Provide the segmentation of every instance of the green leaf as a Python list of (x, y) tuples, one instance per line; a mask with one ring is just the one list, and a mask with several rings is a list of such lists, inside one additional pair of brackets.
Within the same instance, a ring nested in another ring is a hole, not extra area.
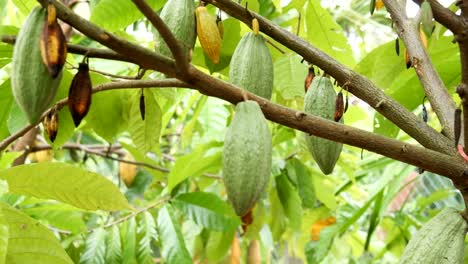
[(8, 249), (5, 263), (24, 263), (47, 264), (53, 263), (56, 264), (65, 263), (69, 264), (73, 263), (52, 232), (35, 220), (14, 208), (4, 203), (0, 203), (4, 221), (8, 224), (9, 237), (8, 244)]
[(79, 211), (74, 207), (70, 206), (66, 204), (61, 204), (55, 203), (53, 204), (42, 204), (41, 206), (31, 207), (26, 208), (22, 209), (23, 212), (37, 219), (41, 219), (42, 221), (47, 223), (53, 226), (61, 229), (70, 231), (75, 234), (81, 232), (86, 231), (86, 226), (83, 220), (83, 213)]
[(12, 1), (22, 14), (26, 16), (27, 15), (31, 12), (33, 8), (39, 4), (37, 1), (33, 0), (12, 0)]
[(85, 248), (81, 256), (80, 260), (80, 264), (105, 264), (106, 244), (105, 242), (106, 238), (106, 230), (101, 227), (94, 230), (88, 236), (85, 241)]
[(108, 230), (105, 242), (106, 246), (105, 263), (121, 263), (122, 252), (120, 235), (118, 227), (115, 225)]
[(121, 240), (121, 242), (123, 247), (122, 252), (122, 263), (136, 263), (136, 231), (137, 233), (136, 226), (136, 222), (134, 216), (124, 223), (122, 230), (121, 228), (122, 235), (121, 233), (122, 242)]
[(307, 75), (308, 68), (305, 64), (301, 63), (301, 58), (296, 55), (290, 54), (286, 54), (281, 57), (275, 61), (274, 66), (274, 83), (276, 88), (284, 99), (289, 100), (295, 99), (297, 97), (303, 98), (304, 94), (304, 80)]
[(212, 193), (200, 192), (194, 192), (192, 193), (186, 193), (178, 196), (174, 202), (174, 203), (185, 215), (204, 228), (220, 231), (232, 230), (238, 227), (240, 223), (239, 219), (235, 214), (230, 206), (216, 195)]
[(158, 226), (159, 234), (161, 242), (161, 254), (166, 263), (176, 263), (181, 264), (192, 263), (192, 259), (186, 247), (180, 228), (181, 224), (177, 222), (172, 209), (171, 205), (166, 205), (159, 210), (158, 219)]
[(153, 241), (157, 239), (156, 224), (152, 215), (147, 211), (143, 213), (137, 229), (138, 243), (137, 257), (138, 263), (154, 263), (152, 254), (152, 250), (151, 246)]
[(30, 123), (27, 119), (26, 115), (23, 111), (15, 101), (13, 101), (11, 105), (11, 110), (10, 108), (7, 124), (10, 134), (13, 134), (19, 131), (25, 127)]
[(383, 190), (378, 193), (376, 198), (375, 200), (374, 207), (370, 216), (369, 224), (369, 228), (367, 234), (364, 250), (368, 251), (369, 250), (370, 240), (380, 220), (380, 214), (382, 207), (382, 203), (384, 194)]
[[(124, 100), (129, 100), (122, 97), (128, 95), (124, 92), (114, 90), (97, 93), (92, 96), (92, 100), (89, 112), (85, 119), (98, 135), (102, 137), (109, 142), (113, 142), (115, 137), (120, 131), (126, 127), (124, 108)], [(98, 84), (107, 82), (107, 79), (97, 74), (90, 73), (93, 85), (94, 86)]]
[(377, 112), (374, 115), (374, 125), (373, 123), (374, 128), (373, 132), (391, 138), (395, 138), (397, 137), (400, 130), (400, 128), (398, 127), (384, 116)]
[(306, 244), (305, 248), (305, 252), (307, 259), (307, 263), (321, 263), (328, 253), (328, 252), (337, 233), (338, 229), (337, 225), (333, 225), (333, 226), (322, 229), (320, 233), (320, 239), (317, 241), (312, 241)]
[(5, 81), (0, 85), (0, 105), (2, 106), (0, 109), (0, 140), (5, 138), (10, 134), (8, 129), (7, 122), (10, 114), (10, 110), (12, 106), (14, 100), (13, 97), (11, 90), (11, 86), (10, 79), (9, 79)]
[(305, 17), (306, 31), (307, 32), (306, 39), (316, 47), (320, 49), (332, 57), (336, 59), (345, 65), (351, 67), (355, 65), (354, 59), (352, 55), (353, 53), (349, 45), (342, 29), (335, 21), (329, 12), (321, 7), (320, 1), (309, 1), (306, 10), (304, 17)]
[(7, 152), (0, 155), (0, 170), (6, 169), (10, 167), (11, 167), (12, 164), (14, 160), (23, 154), (24, 153), (19, 151), (17, 152)]
[(322, 176), (317, 175), (313, 177), (313, 184), (315, 188), (315, 192), (317, 199), (318, 199), (326, 206), (331, 210), (335, 210), (337, 206), (336, 199), (334, 193), (334, 188), (331, 184), (326, 178)]
[(0, 264), (5, 264), (6, 262), (7, 251), (8, 247), (9, 233), (9, 227), (1, 208), (0, 209)]
[[(138, 9), (132, 1), (124, 0), (101, 0), (95, 7), (91, 15), (90, 21), (112, 32), (123, 29), (127, 26), (134, 22), (143, 17), (143, 15)], [(148, 0), (147, 3), (155, 9), (157, 5), (155, 4), (159, 1), (153, 0)], [(121, 14), (125, 14), (124, 16)]]
[(301, 161), (296, 158), (291, 158), (293, 159), (288, 160), (286, 167), (289, 175), (293, 175), (296, 180), (297, 184), (296, 184), (302, 204), (303, 208), (313, 208), (316, 200), (314, 190), (313, 180), (312, 176), (305, 165)]
[(208, 98), (208, 96), (200, 96), (196, 106), (190, 118), (190, 119), (185, 126), (182, 133), (182, 147), (186, 147), (190, 145), (192, 141), (192, 139), (195, 129), (196, 126), (199, 121), (200, 114), (202, 111)]
[(158, 103), (155, 99), (152, 92), (147, 89), (144, 89), (145, 113), (145, 120), (141, 120), (140, 107), (140, 96), (141, 92), (137, 91), (131, 98), (132, 103), (130, 109), (128, 127), (134, 143), (139, 150), (144, 153), (148, 152), (158, 145), (161, 131), (162, 112)]
[(193, 152), (177, 158), (176, 162), (170, 173), (168, 177), (168, 188), (170, 192), (177, 185), (189, 177), (196, 177), (201, 175), (206, 172), (216, 171), (220, 168), (221, 164), (221, 151), (216, 151), (214, 154), (206, 156), (206, 152), (213, 147), (218, 147), (220, 143), (214, 142), (210, 142), (210, 143), (198, 146)]
[(283, 173), (275, 178), (277, 192), (285, 213), (289, 220), (290, 226), (293, 230), (297, 231), (300, 230), (301, 226), (302, 213), (301, 202), (299, 195), (294, 187), (293, 187), (288, 178), (285, 171)]
[(0, 171), (0, 178), (8, 181), (9, 189), (12, 193), (34, 196), (40, 198), (53, 199), (67, 203), (74, 206), (88, 210), (107, 210), (111, 211), (127, 209), (131, 208), (125, 198), (113, 183), (101, 175), (64, 163), (44, 163), (29, 164), (17, 166), (6, 170)]
[(210, 263), (219, 263), (221, 259), (225, 256), (228, 251), (230, 247), (235, 234), (235, 229), (230, 231), (222, 232), (211, 231), (209, 234), (208, 241), (206, 242), (205, 251), (207, 257)]

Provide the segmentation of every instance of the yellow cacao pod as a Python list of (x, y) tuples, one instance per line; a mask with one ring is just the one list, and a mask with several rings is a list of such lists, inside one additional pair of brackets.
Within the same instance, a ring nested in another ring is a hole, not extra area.
[(201, 45), (204, 51), (214, 64), (217, 64), (219, 61), (221, 50), (221, 45), (222, 41), (216, 20), (216, 18), (210, 14), (207, 9), (203, 6), (196, 7), (197, 33)]

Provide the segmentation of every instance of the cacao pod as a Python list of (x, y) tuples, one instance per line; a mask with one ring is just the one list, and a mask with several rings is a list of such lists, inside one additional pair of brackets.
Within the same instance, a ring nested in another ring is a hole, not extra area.
[(228, 263), (233, 264), (241, 264), (241, 249), (238, 237), (235, 235), (233, 240), (231, 244), (230, 262)]
[(310, 66), (308, 72), (307, 76), (306, 77), (304, 83), (304, 87), (306, 93), (309, 87), (312, 83), (313, 79), (315, 76), (315, 72), (313, 66)]
[(43, 125), (49, 138), (51, 142), (54, 142), (55, 139), (57, 134), (58, 128), (58, 121), (59, 121), (57, 112), (54, 110), (50, 112), (49, 112), (45, 118), (44, 117)]
[[(133, 164), (123, 162), (119, 162), (119, 175), (127, 187), (130, 187), (134, 181), (135, 178), (137, 174), (137, 170), (138, 170), (137, 166)], [(124, 157), (123, 159), (126, 160), (131, 161), (135, 161), (133, 157), (128, 152)]]
[(144, 93), (143, 90), (140, 96), (139, 103), (139, 107), (141, 118), (142, 120), (146, 120), (145, 119), (146, 110), (145, 99)]
[(399, 263), (410, 264), (418, 264), (422, 263), (429, 264), (447, 264), (464, 263), (465, 247), (465, 237), (467, 230), (467, 224), (465, 220), (455, 208), (444, 208), (441, 212), (426, 223), (422, 227), (411, 239), (405, 249)]
[(41, 33), (40, 46), (41, 50), (41, 54), (43, 62), (48, 68), (50, 76), (54, 78), (58, 76), (64, 66), (67, 54), (67, 46), (66, 39), (60, 26), (57, 21), (56, 14), (56, 10), (54, 5), (49, 4), (47, 10), (46, 22), (45, 22)]
[(19, 106), (25, 113), (30, 123), (33, 124), (38, 122), (43, 112), (49, 107), (57, 92), (58, 87), (60, 83), (62, 74), (60, 72), (56, 78), (52, 78), (42, 60), (40, 45), (40, 38), (46, 16), (44, 8), (36, 7), (32, 11), (27, 17), (18, 34), (15, 44), (13, 54), (11, 72), (11, 84), (14, 97)]
[(85, 117), (89, 110), (91, 102), (92, 86), (90, 77), (88, 64), (84, 63), (80, 63), (78, 71), (74, 77), (72, 81), (71, 85), (69, 89), (68, 102), (68, 106), (72, 116), (75, 126), (78, 127), (82, 119)]
[(244, 216), (254, 205), (264, 191), (269, 181), (271, 171), (272, 153), (272, 143), (270, 131), (266, 120), (258, 104), (254, 101), (245, 101), (237, 104), (235, 114), (231, 123), (226, 132), (223, 151), (223, 174), (224, 182), (228, 198), (234, 208), (237, 215)]
[(222, 40), (220, 34), (217, 23), (216, 22), (216, 18), (210, 14), (207, 9), (203, 6), (196, 7), (197, 34), (201, 45), (204, 51), (215, 65), (219, 62)]
[(427, 1), (423, 1), (421, 4), (420, 8), (421, 12), (421, 20), (422, 28), (426, 36), (429, 37), (431, 36), (435, 25), (434, 19), (432, 11), (431, 4)]
[[(193, 0), (169, 0), (164, 6), (160, 14), (161, 19), (165, 22), (167, 26), (171, 31), (176, 39), (181, 43), (185, 52), (189, 53), (189, 50), (193, 49), (196, 39), (195, 5)], [(172, 57), (172, 54), (168, 46), (158, 32), (155, 32), (155, 51), (165, 56)]]
[[(330, 120), (334, 120), (335, 108), (336, 110), (335, 103), (336, 94), (331, 81), (328, 77), (320, 76), (316, 76), (313, 80), (311, 88), (306, 93), (304, 101), (304, 112), (306, 113), (315, 115)], [(315, 136), (310, 136), (306, 135), (305, 138), (308, 149), (321, 170), (325, 175), (332, 173), (335, 165), (340, 155), (342, 148), (342, 144)], [(339, 122), (343, 123), (343, 118), (341, 118)]]
[(252, 240), (249, 245), (248, 248), (247, 260), (246, 263), (249, 264), (261, 264), (261, 256), (260, 245), (258, 240)]
[(233, 54), (230, 64), (230, 70), (229, 72), (230, 82), (255, 94), (269, 100), (271, 98), (273, 90), (273, 61), (264, 39), (260, 34), (256, 35), (252, 32), (248, 32), (242, 37)]

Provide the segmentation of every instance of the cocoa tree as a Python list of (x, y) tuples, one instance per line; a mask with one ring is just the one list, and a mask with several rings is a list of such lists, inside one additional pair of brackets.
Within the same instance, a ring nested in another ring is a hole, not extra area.
[[(2, 189), (1, 221), (0, 261), (38, 261), (38, 255), (45, 254), (44, 263), (73, 261), (105, 263), (166, 261), (170, 263), (236, 261), (246, 257), (257, 264), (260, 258), (279, 259), (274, 249), (284, 249), (290, 255), (315, 263), (338, 254), (328, 253), (333, 243), (346, 244), (343, 240), (360, 233), (351, 227), (358, 222), (365, 231), (361, 247), (366, 254), (347, 254), (342, 258), (384, 259), (386, 249), (397, 243), (404, 245), (409, 237), (405, 232), (415, 223), (401, 211), (393, 215), (391, 223), (401, 229), (383, 248), (372, 249), (370, 242), (378, 240), (374, 232), (387, 224), (385, 210), (406, 186), (403, 178), (414, 168), (450, 178), (466, 202), (466, 169), (463, 146), (468, 143), (466, 117), (468, 68), (466, 26), (468, 4), (462, 0), (447, 8), (436, 1), (413, 1), (422, 6), (428, 4), (438, 26), (421, 34), (421, 19), (426, 27), (433, 22), (427, 8), (421, 8), (415, 17), (407, 17), (404, 1), (384, 0), (385, 8), (373, 15), (389, 16), (411, 69), (405, 69), (404, 55), (394, 55), (394, 41), (378, 46), (356, 65), (343, 31), (327, 10), (315, 1), (291, 1), (287, 4), (267, 1), (206, 0), (208, 15), (219, 15), (225, 28), (219, 63), (200, 41), (190, 53), (161, 12), (162, 1), (91, 1), (91, 20), (84, 19), (72, 9), (78, 1), (63, 3), (51, 0), (68, 41), (68, 57), (58, 91), (49, 108), (28, 121), (14, 100), (9, 79), (0, 86), (1, 101), (5, 103), (0, 116), (1, 179), (8, 184), (8, 191)], [(221, 155), (224, 137), (206, 131), (212, 129), (222, 135), (231, 121), (232, 107), (225, 107), (213, 97), (235, 105), (245, 100), (257, 101), (272, 130), (273, 162), (270, 183), (254, 209), (242, 217), (236, 216), (226, 198), (222, 177)], [(229, 64), (236, 46), (244, 33), (249, 31), (256, 20), (260, 31), (267, 42), (274, 61), (275, 82), (272, 99), (259, 96), (233, 84), (228, 77)], [(344, 113), (344, 124), (303, 111), (304, 81), (309, 67), (334, 79), (337, 91), (362, 103), (348, 108), (371, 107), (375, 112), (376, 127), (370, 132), (352, 121), (354, 113)], [(89, 62), (93, 101), (82, 125), (77, 121), (67, 95), (78, 65), (84, 56)], [(322, 174), (305, 147), (304, 134), (346, 144), (335, 172), (328, 176)], [(19, 29), (5, 26), (0, 31), (2, 35), (3, 67), (8, 68)], [(347, 199), (367, 177), (378, 182), (357, 207)], [(169, 49), (154, 51), (154, 41), (138, 43), (138, 31), (151, 32)], [(54, 115), (58, 119), (55, 142), (37, 132), (37, 126), (47, 130)], [(11, 1), (23, 15), (30, 14), (37, 1)], [(32, 237), (39, 237), (58, 254), (44, 253), (39, 245), (31, 246)], [(433, 118), (429, 123), (415, 113), (421, 105), (432, 109)], [(31, 162), (52, 151), (57, 162)], [(357, 166), (362, 148), (371, 161)], [(375, 162), (386, 164), (388, 169), (370, 170)], [(464, 113), (457, 119), (457, 104), (461, 104)], [(133, 36), (122, 30), (134, 24)], [(424, 44), (426, 34), (430, 37), (428, 47)], [(32, 251), (30, 259), (20, 253)], [(51, 232), (60, 236), (62, 247)], [(363, 220), (363, 214), (369, 214), (369, 221)], [(25, 242), (17, 242), (13, 237), (23, 238)], [(354, 173), (359, 166), (365, 173)], [(401, 250), (387, 254), (402, 255)], [(376, 1), (370, 1), (373, 13)], [(32, 163), (9, 168), (13, 164)], [(45, 8), (50, 2), (39, 1)], [(111, 177), (119, 173), (122, 180)], [(416, 215), (422, 219), (421, 207)], [(41, 226), (34, 218), (47, 224)]]

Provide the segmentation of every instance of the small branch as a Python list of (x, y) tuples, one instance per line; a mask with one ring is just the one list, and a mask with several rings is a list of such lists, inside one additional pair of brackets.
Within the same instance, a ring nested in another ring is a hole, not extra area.
[(187, 74), (189, 63), (187, 53), (183, 49), (181, 44), (175, 37), (167, 26), (165, 22), (161, 19), (159, 15), (155, 13), (149, 5), (143, 0), (132, 0), (133, 2), (157, 30), (169, 48), (175, 60), (177, 69), (183, 77), (188, 78)]
[[(145, 167), (163, 172), (169, 172), (170, 170), (166, 168), (161, 167), (152, 165), (144, 162), (133, 161), (124, 159), (117, 157), (111, 156), (107, 151), (108, 147), (106, 148), (106, 152), (104, 152), (97, 150), (91, 149), (83, 145), (75, 144), (66, 144), (60, 148), (65, 149), (70, 149), (79, 150), (89, 154), (100, 156), (109, 159), (117, 161), (124, 163), (136, 165)], [(48, 145), (41, 145), (37, 146), (31, 147), (31, 152), (33, 152), (52, 149), (52, 146)], [(112, 146), (111, 151), (111, 153), (113, 148)]]
[(267, 38), (264, 38), (268, 44), (272, 46), (274, 48), (278, 50), (281, 54), (285, 54), (286, 52), (283, 50), (277, 45), (273, 42)]
[[(97, 70), (95, 69), (91, 69), (90, 67), (89, 71), (92, 72), (94, 72), (99, 74), (113, 78), (127, 80), (135, 80), (136, 78), (134, 77), (118, 75), (109, 73), (102, 71)], [(77, 70), (79, 68), (77, 67), (73, 66), (69, 68)]]
[[(123, 81), (106, 83), (98, 85), (93, 89), (93, 93), (117, 89), (144, 88), (156, 88), (179, 87), (183, 87), (187, 88), (191, 86), (181, 81), (174, 79), (166, 79), (162, 80), (141, 80)], [(68, 98), (65, 98), (55, 103), (56, 104), (44, 112), (38, 122), (34, 124), (30, 124), (25, 127), (19, 131), (11, 135), (2, 141), (0, 143), (0, 151), (5, 149), (12, 143), (17, 139), (22, 136), (41, 122), (46, 115), (54, 108), (59, 110), (67, 104)]]
[(431, 61), (423, 44), (420, 36), (419, 19), (409, 19), (404, 14), (404, 8), (397, 0), (384, 0), (387, 11), (391, 14), (392, 18), (397, 28), (397, 32), (399, 36), (404, 42), (411, 59), (413, 67), (421, 83), (427, 97), (442, 126), (443, 134), (453, 141), (454, 135), (454, 121), (453, 117), (456, 107), (454, 102), (443, 82)]
[(458, 34), (465, 30), (466, 30), (466, 26), (464, 22), (455, 13), (441, 5), (438, 0), (414, 0), (412, 1), (420, 5), (425, 1), (429, 2), (431, 6), (434, 18), (437, 21), (454, 33), (454, 35)]

